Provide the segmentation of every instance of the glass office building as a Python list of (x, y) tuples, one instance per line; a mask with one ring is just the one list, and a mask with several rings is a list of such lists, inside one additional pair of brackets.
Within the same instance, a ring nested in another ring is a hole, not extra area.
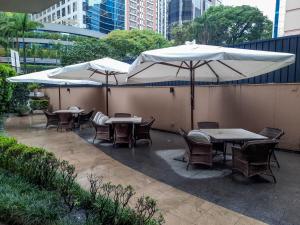
[(170, 0), (169, 3), (169, 11), (168, 18), (169, 32), (170, 32), (173, 26), (178, 24), (181, 25), (182, 23), (190, 21), (197, 17), (201, 16), (205, 10), (206, 10), (211, 6), (221, 4), (221, 0)]
[(125, 0), (83, 0), (83, 8), (86, 13), (85, 18), (86, 28), (104, 33), (108, 33), (114, 30), (118, 29), (122, 30), (125, 29)]

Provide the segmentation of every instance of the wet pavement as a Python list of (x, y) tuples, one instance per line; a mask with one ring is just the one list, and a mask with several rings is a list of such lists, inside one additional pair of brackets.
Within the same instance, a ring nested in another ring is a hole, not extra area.
[(74, 132), (56, 132), (56, 129), (44, 129), (45, 118), (41, 116), (30, 116), (32, 117), (10, 118), (5, 125), (9, 135), (14, 136), (21, 142), (30, 145), (43, 147), (55, 153), (59, 157), (69, 161), (74, 164), (78, 173), (78, 181), (83, 187), (88, 188), (87, 175), (91, 173), (101, 176), (106, 180), (125, 185), (131, 184), (135, 189), (138, 195), (150, 195), (158, 201), (166, 220), (166, 224), (178, 225), (191, 224), (195, 225), (204, 224), (262, 224), (260, 221), (270, 224), (300, 224), (299, 218), (300, 206), (300, 154), (281, 152), (277, 153), (281, 166), (280, 170), (274, 167), (273, 170), (279, 183), (274, 184), (263, 178), (259, 178), (248, 180), (239, 175), (232, 175), (227, 172), (230, 167), (230, 160), (225, 166), (217, 162), (215, 168), (216, 173), (211, 174), (208, 169), (200, 166), (191, 168), (189, 172), (184, 171), (185, 164), (174, 160), (174, 156), (180, 155), (186, 147), (181, 137), (175, 134), (157, 131), (152, 131), (153, 144), (150, 148), (146, 141), (138, 143), (137, 147), (130, 149), (125, 146), (114, 149), (110, 143), (101, 143), (91, 144), (94, 129), (88, 128)]

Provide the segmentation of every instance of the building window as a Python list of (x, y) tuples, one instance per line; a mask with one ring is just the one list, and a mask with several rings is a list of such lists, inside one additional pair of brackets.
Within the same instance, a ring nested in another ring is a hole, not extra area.
[(71, 12), (71, 6), (69, 4), (67, 7), (67, 13), (70, 14)]
[(57, 19), (61, 18), (60, 17), (60, 10), (58, 10), (57, 13)]
[(59, 1), (56, 5), (58, 8), (60, 6), (60, 2)]
[(77, 11), (77, 6), (76, 2), (73, 2), (73, 12)]
[(46, 10), (44, 10), (43, 13), (44, 16), (46, 14)]
[[(83, 24), (86, 24), (86, 15), (83, 15)], [(77, 16), (76, 17), (77, 19)]]
[(147, 26), (151, 26), (152, 27), (153, 26), (153, 22), (151, 21), (147, 21)]
[(49, 8), (48, 7), (47, 12), (50, 12), (51, 8)]
[(62, 17), (66, 16), (65, 15), (65, 8), (62, 8)]
[(55, 5), (54, 5), (51, 7), (53, 11), (55, 9)]
[(53, 13), (52, 16), (52, 21), (56, 20), (55, 19), (55, 13)]
[(60, 1), (62, 2), (62, 5), (65, 4), (65, 0)]
[(44, 23), (46, 23), (46, 16), (43, 20)]
[(47, 20), (49, 21), (47, 22), (51, 22), (51, 15), (49, 15)]

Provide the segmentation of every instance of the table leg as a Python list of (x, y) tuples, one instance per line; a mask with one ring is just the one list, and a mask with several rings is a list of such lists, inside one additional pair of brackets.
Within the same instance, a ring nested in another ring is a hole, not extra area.
[(223, 162), (225, 165), (226, 161), (226, 154), (227, 148), (227, 144), (228, 143), (224, 142), (223, 151)]

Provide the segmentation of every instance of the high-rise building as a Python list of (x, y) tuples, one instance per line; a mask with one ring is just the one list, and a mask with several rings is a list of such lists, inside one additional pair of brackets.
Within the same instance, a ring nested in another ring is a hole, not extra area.
[(170, 0), (168, 6), (169, 4), (168, 19), (169, 31), (171, 30), (174, 25), (181, 25), (182, 23), (190, 21), (197, 17), (201, 16), (210, 6), (213, 6), (221, 4), (223, 2), (220, 0)]
[(131, 29), (150, 29), (156, 31), (157, 29), (157, 1), (159, 0), (126, 0), (126, 29), (130, 30)]
[(157, 0), (157, 32), (161, 34), (165, 37), (167, 37), (168, 25), (168, 1), (170, 0)]
[(300, 22), (299, 24), (300, 16), (300, 1), (298, 0), (286, 0), (285, 14), (283, 16), (284, 20), (283, 25), (284, 23), (284, 36), (295, 35), (299, 35), (300, 33)]
[(113, 30), (118, 29), (125, 29), (125, 0), (63, 0), (58, 3), (39, 13), (32, 15), (32, 19), (44, 23), (56, 23), (84, 28), (104, 33), (108, 33)]
[(30, 17), (34, 20), (43, 23), (56, 23), (65, 25), (69, 25), (81, 28), (86, 28), (85, 19), (86, 14), (83, 8), (82, 0), (63, 0), (39, 13), (34, 14)]
[(85, 21), (87, 29), (99, 31), (103, 33), (108, 33), (114, 30), (118, 29), (122, 30), (125, 29), (125, 0), (83, 0), (83, 7), (86, 14), (86, 19)]

